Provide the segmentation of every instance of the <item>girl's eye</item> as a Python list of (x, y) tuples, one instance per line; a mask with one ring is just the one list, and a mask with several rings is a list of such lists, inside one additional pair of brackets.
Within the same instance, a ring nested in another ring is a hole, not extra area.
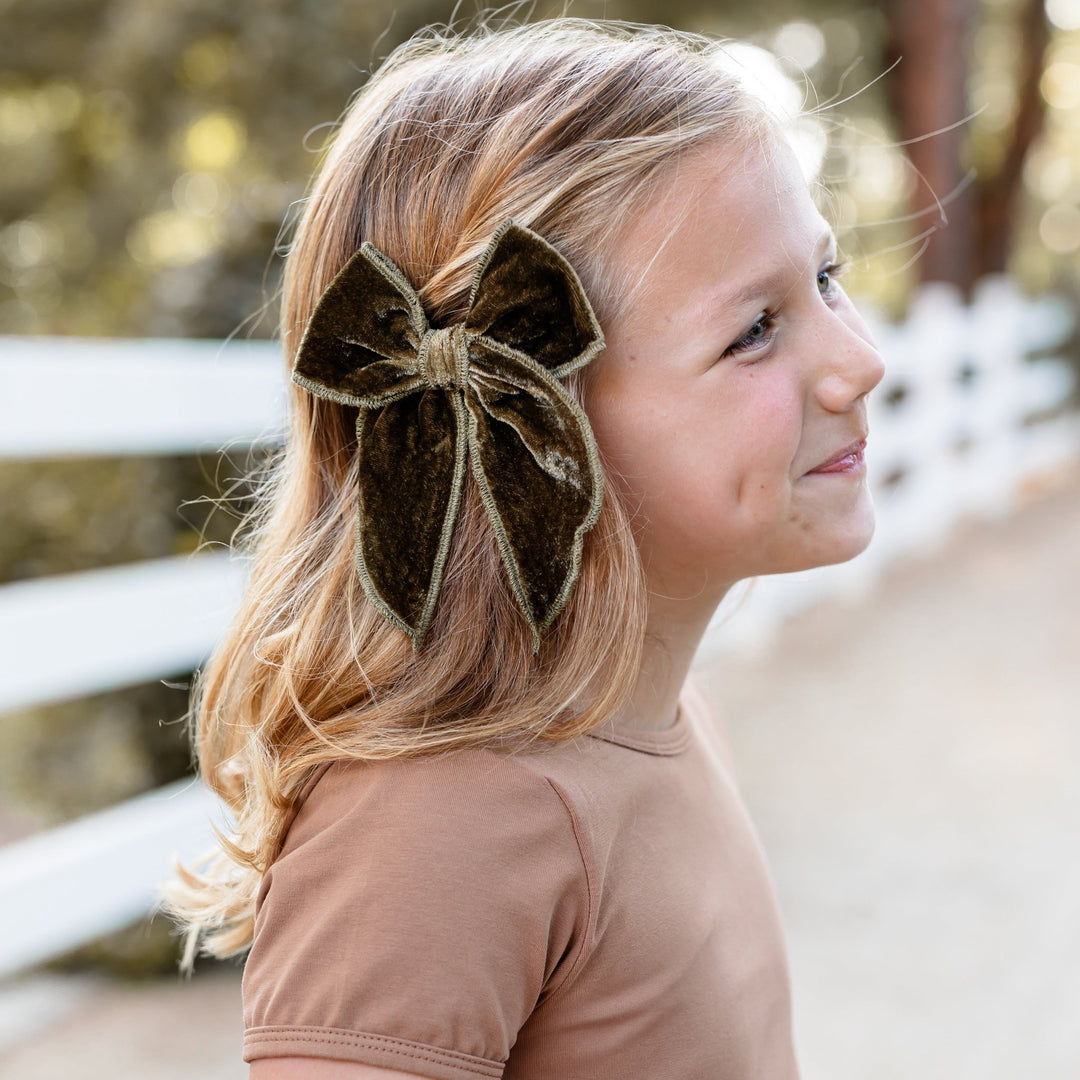
[(774, 330), (774, 316), (763, 312), (757, 317), (749, 328), (740, 338), (727, 348), (723, 354), (724, 357), (736, 354), (755, 350), (762, 347), (771, 340)]
[(846, 264), (837, 262), (829, 264), (818, 271), (817, 282), (820, 293), (824, 296), (830, 295), (846, 268)]

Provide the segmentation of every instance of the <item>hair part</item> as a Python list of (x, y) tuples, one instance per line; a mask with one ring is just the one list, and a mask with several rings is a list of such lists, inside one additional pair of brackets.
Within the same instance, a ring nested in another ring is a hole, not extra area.
[[(628, 510), (607, 466), (604, 505), (597, 523), (585, 538), (580, 579), (535, 656), (531, 632), (511, 591), (474, 479), (467, 480), (435, 619), (419, 651), (367, 601), (356, 574), (354, 525), (357, 514), (356, 410), (291, 387), (288, 441), (261, 480), (237, 550), (250, 557), (250, 578), (238, 612), (192, 687), (193, 740), (204, 780), (231, 807), (236, 829), (202, 873), (182, 869), (168, 894), (171, 913), (188, 927), (187, 966), (198, 947), (222, 957), (250, 945), (256, 892), (276, 853), (299, 792), (318, 765), (345, 757), (375, 760), (482, 745), (512, 748), (574, 738), (610, 718), (625, 701), (637, 677), (646, 630), (647, 595)], [(509, 217), (541, 234), (574, 265), (603, 327), (615, 323), (633, 300), (634, 284), (609, 260), (616, 243), (683, 154), (710, 141), (749, 146), (770, 121), (725, 65), (720, 42), (666, 28), (562, 18), (494, 29), (484, 23), (466, 33), (431, 27), (397, 48), (353, 98), (318, 173), (287, 258), (281, 336), (285, 357), (290, 363), (320, 294), (365, 239), (394, 260), (415, 287), (435, 328), (463, 317), (475, 262), (499, 223)], [(568, 390), (581, 402), (585, 371), (567, 379)]]

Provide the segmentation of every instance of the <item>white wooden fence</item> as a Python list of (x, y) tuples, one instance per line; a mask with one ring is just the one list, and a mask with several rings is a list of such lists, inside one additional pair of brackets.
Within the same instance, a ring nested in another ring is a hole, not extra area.
[[(721, 616), (702, 649), (704, 659), (724, 649), (759, 645), (785, 616), (829, 595), (863, 592), (897, 555), (930, 549), (961, 516), (1007, 514), (1024, 480), (1080, 456), (1080, 413), (1064, 408), (1074, 384), (1070, 367), (1052, 355), (1030, 360), (1032, 352), (1049, 353), (1070, 333), (1073, 314), (1056, 301), (1024, 299), (1006, 279), (987, 279), (968, 308), (946, 287), (927, 287), (916, 297), (908, 321), (896, 327), (871, 318), (889, 373), (873, 398), (868, 456), (878, 512), (878, 534), (867, 553), (842, 566), (760, 580), (735, 619)], [(280, 438), (284, 420), (284, 368), (277, 344), (0, 338), (0, 460), (153, 452), (172, 453), (268, 442)], [(0, 586), (0, 712), (190, 671), (210, 652), (243, 589), (243, 567), (223, 554), (200, 554)], [(220, 813), (211, 797), (195, 782), (184, 782), (0, 849), (0, 976), (11, 974), (133, 920), (148, 909), (176, 851), (189, 860), (210, 842), (209, 819)]]

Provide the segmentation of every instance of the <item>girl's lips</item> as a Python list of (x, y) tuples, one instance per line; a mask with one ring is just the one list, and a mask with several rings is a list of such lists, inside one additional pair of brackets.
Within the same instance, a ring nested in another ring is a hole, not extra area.
[(849, 473), (861, 469), (864, 464), (863, 452), (867, 441), (863, 439), (850, 445), (811, 471), (807, 475), (838, 473)]

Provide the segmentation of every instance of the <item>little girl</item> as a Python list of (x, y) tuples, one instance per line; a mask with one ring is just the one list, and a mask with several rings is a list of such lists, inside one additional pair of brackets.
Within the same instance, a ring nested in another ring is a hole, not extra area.
[(249, 588), (234, 624), (199, 678), (195, 710), (202, 775), (235, 811), (236, 831), (205, 875), (186, 874), (173, 902), (204, 949), (222, 957), (250, 949), (244, 972), (245, 1056), (253, 1078), (535, 1078), (539, 1080), (784, 1080), (795, 1076), (785, 952), (770, 878), (704, 700), (684, 685), (692, 658), (718, 602), (737, 580), (849, 559), (868, 544), (874, 520), (865, 482), (866, 398), (883, 371), (866, 329), (839, 285), (835, 238), (814, 205), (779, 121), (749, 92), (717, 42), (667, 29), (564, 19), (460, 35), (422, 34), (395, 51), (352, 102), (318, 176), (287, 261), (282, 337), (293, 380), (287, 447), (260, 493)]

